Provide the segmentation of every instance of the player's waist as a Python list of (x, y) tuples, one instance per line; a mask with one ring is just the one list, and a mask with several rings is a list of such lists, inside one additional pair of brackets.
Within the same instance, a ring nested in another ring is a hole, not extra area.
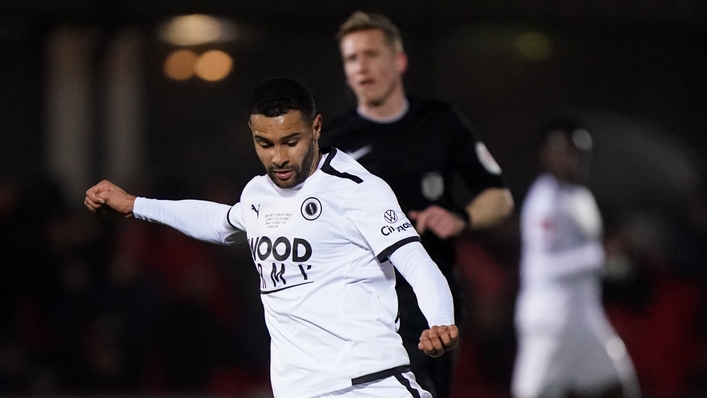
[(355, 376), (344, 376), (338, 373), (335, 368), (317, 372), (305, 371), (300, 368), (287, 371), (273, 369), (273, 389), (276, 397), (301, 398), (321, 395), (349, 387), (363, 384), (385, 379), (389, 377), (394, 377), (410, 371), (408, 364), (394, 366), (381, 370), (371, 372), (370, 369), (375, 369), (370, 362), (366, 367), (368, 370), (362, 374)]
[(393, 376), (402, 374), (410, 371), (409, 365), (403, 365), (395, 367), (357, 377), (351, 379), (351, 385), (357, 385), (367, 383), (384, 379)]

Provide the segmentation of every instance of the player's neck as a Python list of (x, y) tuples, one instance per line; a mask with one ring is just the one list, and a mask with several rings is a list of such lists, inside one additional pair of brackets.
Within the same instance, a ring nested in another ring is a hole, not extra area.
[(309, 171), (308, 176), (309, 177), (311, 177), (322, 165), (323, 156), (319, 148), (317, 146), (316, 153), (316, 154)]
[(357, 111), (360, 116), (371, 121), (381, 123), (391, 123), (401, 119), (408, 112), (409, 104), (402, 90), (390, 96), (386, 101), (379, 105), (374, 105), (363, 103), (358, 104)]

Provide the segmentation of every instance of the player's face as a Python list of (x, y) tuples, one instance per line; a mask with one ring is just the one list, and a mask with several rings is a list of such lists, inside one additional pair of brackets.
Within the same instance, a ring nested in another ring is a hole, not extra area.
[(406, 54), (397, 51), (386, 42), (383, 31), (379, 29), (371, 29), (350, 33), (343, 37), (340, 43), (340, 47), (348, 86), (353, 90), (359, 102), (370, 106), (381, 106), (402, 84), (402, 75), (405, 71), (407, 64)]
[(567, 181), (580, 181), (586, 178), (587, 164), (587, 157), (575, 146), (571, 142), (569, 138), (565, 133), (550, 133), (544, 146), (542, 153), (542, 158), (545, 168), (559, 179)]
[(275, 117), (268, 117), (258, 114), (250, 116), (249, 125), (252, 131), (256, 153), (265, 167), (268, 175), (276, 185), (282, 188), (291, 188), (301, 183), (315, 171), (319, 158), (318, 140), (321, 129), (321, 115), (317, 115), (311, 124), (304, 120), (300, 111), (291, 111), (283, 115)]

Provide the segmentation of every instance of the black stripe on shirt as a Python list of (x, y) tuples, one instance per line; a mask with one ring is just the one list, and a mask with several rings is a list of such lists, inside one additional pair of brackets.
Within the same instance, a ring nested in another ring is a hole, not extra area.
[(421, 396), (418, 390), (414, 389), (411, 384), (410, 381), (401, 374), (396, 374), (395, 377), (402, 385), (406, 387), (406, 388), (414, 398), (421, 398)]
[(227, 214), (227, 222), (235, 229), (240, 230), (236, 226), (231, 223), (230, 218), (230, 213), (233, 208), (233, 206), (231, 206), (228, 211)]
[(400, 375), (405, 372), (411, 371), (408, 365), (404, 365), (376, 372), (358, 377), (351, 379), (352, 386), (366, 383), (387, 378), (391, 376), (396, 376), (396, 379)]
[(382, 263), (387, 260), (390, 255), (399, 248), (409, 243), (415, 242), (419, 242), (420, 240), (419, 236), (413, 236), (401, 240), (397, 242), (385, 249), (377, 256), (377, 260)]
[(286, 286), (281, 288), (267, 291), (260, 291), (261, 295), (265, 295), (285, 290), (296, 287), (313, 283), (313, 281), (308, 281), (310, 282), (305, 282), (295, 285)]
[(326, 173), (337, 177), (349, 179), (359, 184), (364, 181), (359, 177), (345, 172), (341, 172), (333, 168), (330, 164), (336, 153), (338, 149), (331, 147), (333, 148), (328, 148), (323, 149), (321, 153), (327, 153), (328, 150), (328, 155), (324, 163), (321, 168), (322, 171)]

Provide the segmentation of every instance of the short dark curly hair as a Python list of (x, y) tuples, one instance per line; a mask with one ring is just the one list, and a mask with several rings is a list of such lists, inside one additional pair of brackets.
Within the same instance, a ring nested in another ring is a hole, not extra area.
[(259, 114), (269, 117), (274, 117), (283, 115), (293, 110), (300, 111), (304, 120), (311, 122), (316, 117), (316, 108), (314, 98), (310, 89), (302, 83), (294, 79), (281, 77), (283, 78), (277, 78), (269, 79), (259, 83), (253, 91), (248, 102), (248, 108), (249, 116)]

